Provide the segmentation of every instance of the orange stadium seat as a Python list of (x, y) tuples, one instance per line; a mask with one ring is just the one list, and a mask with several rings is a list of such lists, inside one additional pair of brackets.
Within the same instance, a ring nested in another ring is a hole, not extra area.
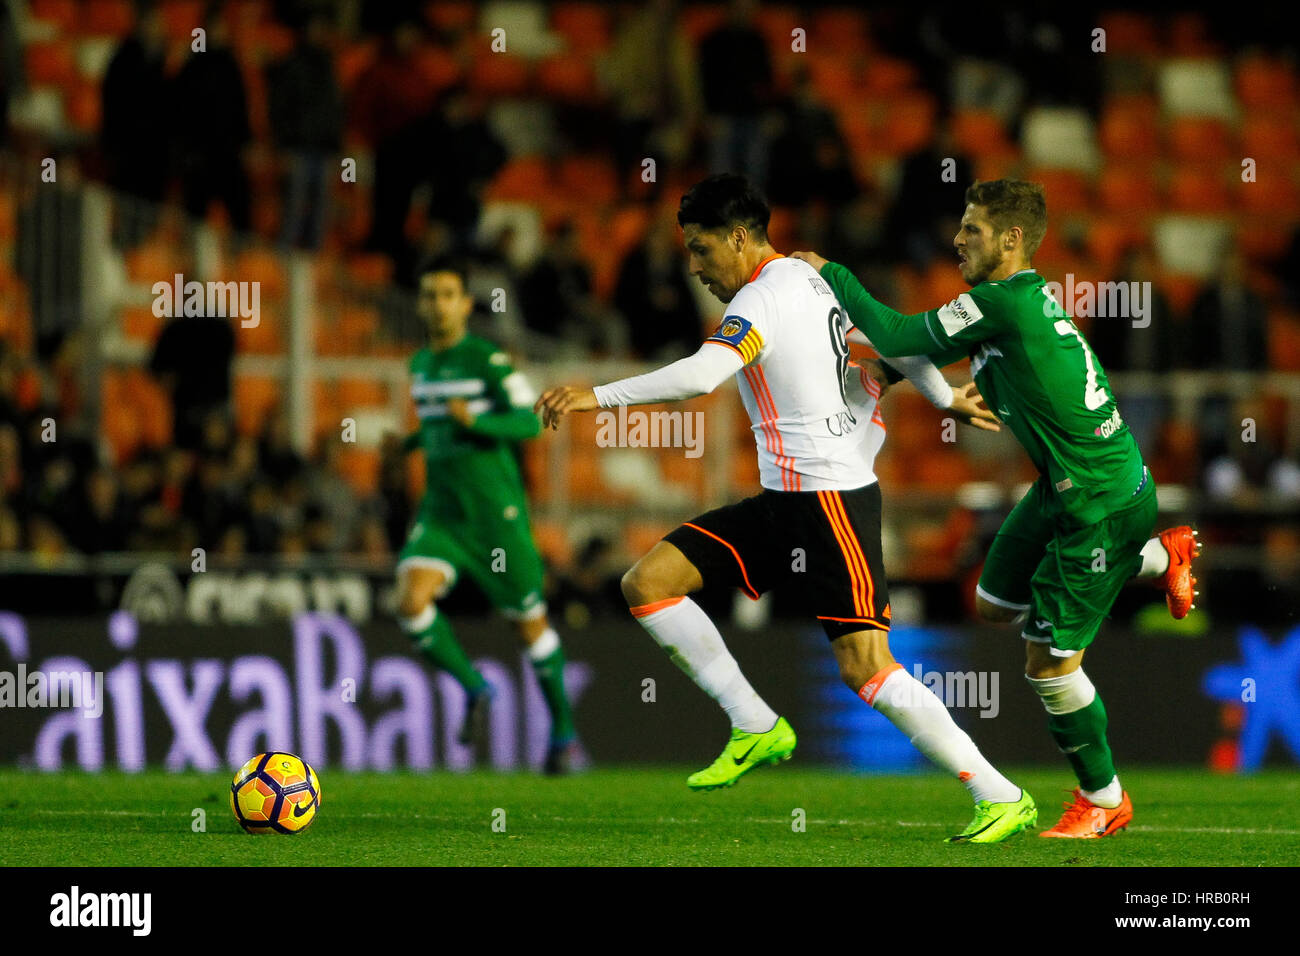
[(323, 428), (336, 431), (343, 416), (332, 382), (316, 381), (313, 385), (313, 400), (314, 428), (318, 431)]
[(472, 89), (491, 97), (502, 97), (523, 96), (531, 90), (531, 70), (528, 60), (506, 53), (481, 52), (474, 60), (469, 70), (468, 83)]
[(359, 409), (386, 405), (388, 401), (388, 388), (381, 382), (366, 378), (351, 377), (338, 380), (335, 386), (336, 400), (346, 415)]
[(1162, 52), (1159, 38), (1160, 32), (1155, 18), (1151, 15), (1127, 12), (1115, 12), (1101, 16), (1098, 21), (1101, 28), (1105, 30), (1106, 52), (1110, 54), (1157, 55)]
[(793, 7), (781, 5), (762, 5), (755, 12), (755, 25), (764, 37), (775, 68), (779, 71), (788, 63), (793, 39), (792, 32), (796, 27), (807, 28), (807, 21)]
[(1297, 100), (1297, 83), (1293, 66), (1285, 60), (1258, 55), (1244, 57), (1238, 64), (1235, 79), (1237, 95), (1245, 110), (1283, 110), (1295, 108)]
[(349, 42), (334, 54), (334, 68), (340, 88), (346, 94), (352, 89), (357, 80), (374, 61), (379, 41), (373, 39), (359, 42)]
[(1297, 191), (1297, 185), (1288, 169), (1271, 166), (1265, 168), (1262, 174), (1257, 174), (1256, 182), (1240, 182), (1238, 177), (1235, 187), (1241, 209), (1254, 214), (1300, 219), (1300, 195)]
[(638, 557), (646, 553), (651, 549), (668, 533), (673, 530), (673, 525), (667, 522), (629, 521), (624, 527), (623, 531), (622, 542), (628, 554)]
[(244, 281), (255, 281), (259, 283), (259, 293), (262, 302), (283, 297), (287, 290), (287, 278), (282, 260), (279, 255), (268, 249), (248, 249), (238, 254), (227, 271), (231, 274), (228, 278)]
[[(866, 16), (863, 11), (849, 7), (829, 7), (813, 13), (808, 49), (862, 57), (868, 53), (871, 47)], [(800, 18), (800, 25), (804, 25), (804, 18)]]
[(204, 14), (205, 6), (203, 0), (165, 0), (159, 8), (164, 30), (169, 40), (190, 43), (193, 29), (204, 26)]
[(424, 77), (431, 90), (439, 91), (451, 86), (461, 79), (464, 71), (461, 63), (452, 52), (436, 47), (424, 46), (416, 54), (417, 68)]
[(368, 496), (378, 490), (381, 461), (379, 449), (363, 448), (348, 445), (339, 453), (338, 466), (342, 476), (357, 493)]
[(424, 5), (426, 23), (440, 30), (455, 31), (472, 28), (476, 22), (477, 14), (475, 4), (467, 2), (446, 2), (446, 0), (432, 0)]
[(152, 345), (157, 340), (162, 328), (168, 320), (154, 315), (152, 306), (128, 306), (121, 310), (121, 329), (123, 336), (127, 339)]
[(1095, 221), (1089, 227), (1086, 238), (1086, 246), (1088, 254), (1099, 270), (1107, 275), (1112, 275), (1120, 264), (1120, 260), (1128, 247), (1145, 240), (1145, 231), (1141, 225), (1135, 224), (1131, 218), (1108, 218)]
[(1025, 178), (1040, 183), (1045, 187), (1048, 212), (1058, 216), (1062, 213), (1088, 211), (1093, 207), (1087, 178), (1078, 172), (1071, 170), (1038, 168), (1029, 172)]
[(916, 84), (919, 79), (917, 68), (907, 61), (884, 56), (875, 55), (867, 58), (863, 78), (863, 90), (858, 94), (872, 97), (891, 96), (905, 92)]
[(488, 200), (532, 202), (542, 199), (551, 191), (552, 174), (548, 163), (542, 157), (530, 156), (510, 159), (484, 191)]
[(1249, 114), (1243, 119), (1241, 129), (1241, 153), (1243, 157), (1251, 157), (1261, 164), (1269, 159), (1292, 166), (1300, 155), (1300, 140), (1294, 123), (1280, 122), (1277, 114), (1267, 109), (1257, 113)]
[(544, 98), (562, 103), (587, 104), (600, 102), (601, 94), (592, 61), (578, 56), (563, 54), (545, 59), (537, 67), (535, 81), (537, 90)]
[(1233, 199), (1223, 176), (1215, 166), (1176, 167), (1171, 174), (1169, 184), (1169, 208), (1176, 211), (1196, 213), (1216, 213), (1229, 211), (1233, 206)]
[(992, 155), (1004, 156), (1016, 152), (1016, 146), (1011, 142), (1001, 119), (990, 111), (962, 110), (954, 114), (951, 121), (952, 135), (964, 154), (973, 157)]
[(1153, 159), (1161, 154), (1161, 146), (1159, 136), (1159, 110), (1155, 99), (1147, 96), (1113, 97), (1103, 108), (1099, 125), (1098, 137), (1103, 153), (1109, 157), (1120, 157), (1131, 160)]
[(1292, 310), (1272, 309), (1269, 315), (1269, 344), (1270, 366), (1277, 371), (1300, 371), (1300, 314)]
[(263, 301), (260, 305), (257, 325), (245, 327), (239, 319), (231, 319), (235, 337), (236, 349), (239, 354), (275, 355), (284, 352), (286, 335), (284, 330), (282, 318), (274, 308)]
[(159, 383), (141, 369), (133, 369), (127, 374), (123, 397), (133, 410), (136, 415), (140, 437), (147, 444), (159, 447), (166, 445), (172, 437), (172, 413), (171, 402)]
[(1197, 163), (1223, 162), (1239, 158), (1234, 144), (1235, 136), (1227, 124), (1217, 118), (1198, 116), (1175, 117), (1169, 124), (1167, 130), (1167, 141), (1172, 158), (1177, 162), (1192, 162)]
[(385, 286), (391, 281), (393, 266), (391, 259), (381, 253), (357, 253), (348, 257), (346, 265), (348, 279), (362, 287), (374, 287)]
[(610, 158), (594, 154), (575, 154), (563, 158), (554, 177), (552, 189), (556, 189), (589, 208), (592, 204), (607, 204), (616, 201), (620, 193), (617, 173)]
[(1291, 214), (1279, 215), (1271, 211), (1251, 214), (1240, 221), (1235, 234), (1238, 247), (1248, 259), (1267, 262), (1276, 261), (1285, 251), (1296, 226), (1295, 216)]
[[(13, 194), (0, 186), (0, 244), (10, 243), (16, 235), (16, 204)], [(0, 271), (7, 265), (7, 258), (0, 256)]]
[(1097, 183), (1097, 196), (1100, 208), (1104, 211), (1125, 214), (1149, 214), (1158, 211), (1162, 205), (1160, 185), (1148, 164), (1123, 164), (1109, 163), (1103, 169)]
[(691, 42), (698, 45), (701, 39), (713, 30), (726, 22), (728, 16), (726, 7), (720, 4), (698, 5), (690, 4), (681, 9), (678, 18), (680, 28)]
[(565, 38), (570, 52), (587, 56), (605, 50), (611, 44), (611, 27), (609, 10), (598, 2), (581, 3), (558, 3), (551, 10), (551, 28)]
[(86, 0), (78, 18), (81, 31), (84, 35), (97, 36), (123, 37), (130, 32), (134, 24), (134, 14), (130, 0)]
[(861, 89), (861, 62), (855, 59), (828, 53), (808, 60), (806, 64), (811, 84), (821, 101), (846, 110), (861, 110), (861, 103), (857, 100)]
[(28, 82), (33, 85), (52, 85), (61, 88), (71, 87), (77, 78), (75, 54), (72, 42), (63, 38), (54, 40), (34, 42), (26, 47), (25, 62)]
[(897, 91), (892, 97), (885, 113), (884, 120), (875, 152), (883, 152), (893, 155), (904, 155), (920, 149), (932, 140), (936, 107), (933, 97), (927, 93)]
[(81, 4), (74, 0), (31, 0), (28, 4), (28, 13), (33, 20), (56, 25), (61, 33), (73, 33), (78, 28), (81, 17)]
[(569, 541), (568, 535), (564, 525), (558, 522), (542, 519), (532, 520), (531, 527), (534, 542), (545, 563), (551, 566), (566, 567), (574, 560), (573, 548)]
[(134, 282), (141, 282), (151, 285), (158, 281), (170, 281), (177, 272), (184, 272), (183, 264), (184, 260), (174, 244), (158, 235), (126, 252), (124, 256), (128, 278)]
[(64, 109), (66, 117), (73, 128), (84, 133), (93, 133), (99, 130), (101, 122), (102, 101), (99, 84), (79, 76), (69, 89), (65, 91)]

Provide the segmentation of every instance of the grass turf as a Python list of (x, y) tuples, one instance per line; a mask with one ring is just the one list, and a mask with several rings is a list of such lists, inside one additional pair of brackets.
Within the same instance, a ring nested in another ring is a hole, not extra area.
[[(786, 766), (756, 770), (729, 790), (693, 794), (683, 783), (690, 768), (604, 769), (557, 780), (526, 774), (353, 774), (325, 769), (321, 814), (309, 830), (298, 836), (252, 837), (239, 830), (228, 808), (228, 775), (150, 772), (133, 775), (0, 771), (0, 862), (8, 866), (206, 866), (219, 865), (482, 866), (596, 865), (1243, 866), (1300, 865), (1300, 773), (1275, 770), (1237, 779), (1197, 770), (1125, 769), (1123, 779), (1135, 803), (1135, 817), (1127, 832), (1098, 841), (1042, 840), (1027, 832), (995, 846), (948, 846), (941, 839), (968, 823), (971, 807), (962, 787), (939, 775), (866, 776)], [(1040, 829), (1055, 824), (1070, 774), (1034, 769), (1010, 775), (1031, 791), (1040, 806)], [(206, 832), (191, 829), (196, 807), (206, 812)], [(496, 809), (504, 810), (504, 833), (492, 829)], [(805, 811), (805, 830), (795, 832), (796, 809)]]

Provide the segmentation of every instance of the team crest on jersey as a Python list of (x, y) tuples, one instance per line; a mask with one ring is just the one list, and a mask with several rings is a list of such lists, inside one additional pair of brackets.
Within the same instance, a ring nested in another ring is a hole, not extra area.
[(740, 316), (726, 316), (720, 326), (708, 340), (730, 346), (740, 353), (745, 363), (749, 364), (763, 348), (763, 339), (750, 321)]

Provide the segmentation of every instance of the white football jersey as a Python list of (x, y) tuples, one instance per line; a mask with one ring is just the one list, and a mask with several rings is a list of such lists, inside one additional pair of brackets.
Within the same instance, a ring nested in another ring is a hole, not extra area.
[(745, 364), (737, 374), (737, 383), (755, 435), (763, 488), (779, 491), (851, 490), (874, 482), (873, 460), (883, 442), (884, 424), (878, 409), (879, 386), (851, 363), (845, 335), (851, 324), (831, 288), (807, 262), (778, 255), (764, 261), (728, 305), (722, 323), (706, 341), (735, 350)]

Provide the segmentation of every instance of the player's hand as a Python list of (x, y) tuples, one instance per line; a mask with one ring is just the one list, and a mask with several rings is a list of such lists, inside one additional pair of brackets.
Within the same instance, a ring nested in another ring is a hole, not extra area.
[(582, 388), (571, 386), (558, 386), (543, 393), (534, 406), (534, 411), (541, 415), (544, 426), (554, 430), (558, 428), (561, 417), (571, 412), (587, 411), (600, 408), (593, 388)]
[(876, 359), (869, 358), (862, 361), (862, 365), (869, 375), (880, 387), (880, 394), (882, 395), (891, 387), (891, 383), (880, 361)]
[(809, 263), (818, 273), (828, 260), (814, 252), (808, 251), (796, 251), (791, 253), (792, 257)]
[(959, 421), (976, 428), (995, 432), (1000, 431), (999, 421), (992, 411), (981, 406), (983, 399), (973, 381), (961, 387), (953, 387), (953, 401), (949, 409)]
[(449, 417), (467, 429), (473, 425), (476, 417), (471, 411), (467, 399), (458, 397), (447, 399), (447, 410)]

